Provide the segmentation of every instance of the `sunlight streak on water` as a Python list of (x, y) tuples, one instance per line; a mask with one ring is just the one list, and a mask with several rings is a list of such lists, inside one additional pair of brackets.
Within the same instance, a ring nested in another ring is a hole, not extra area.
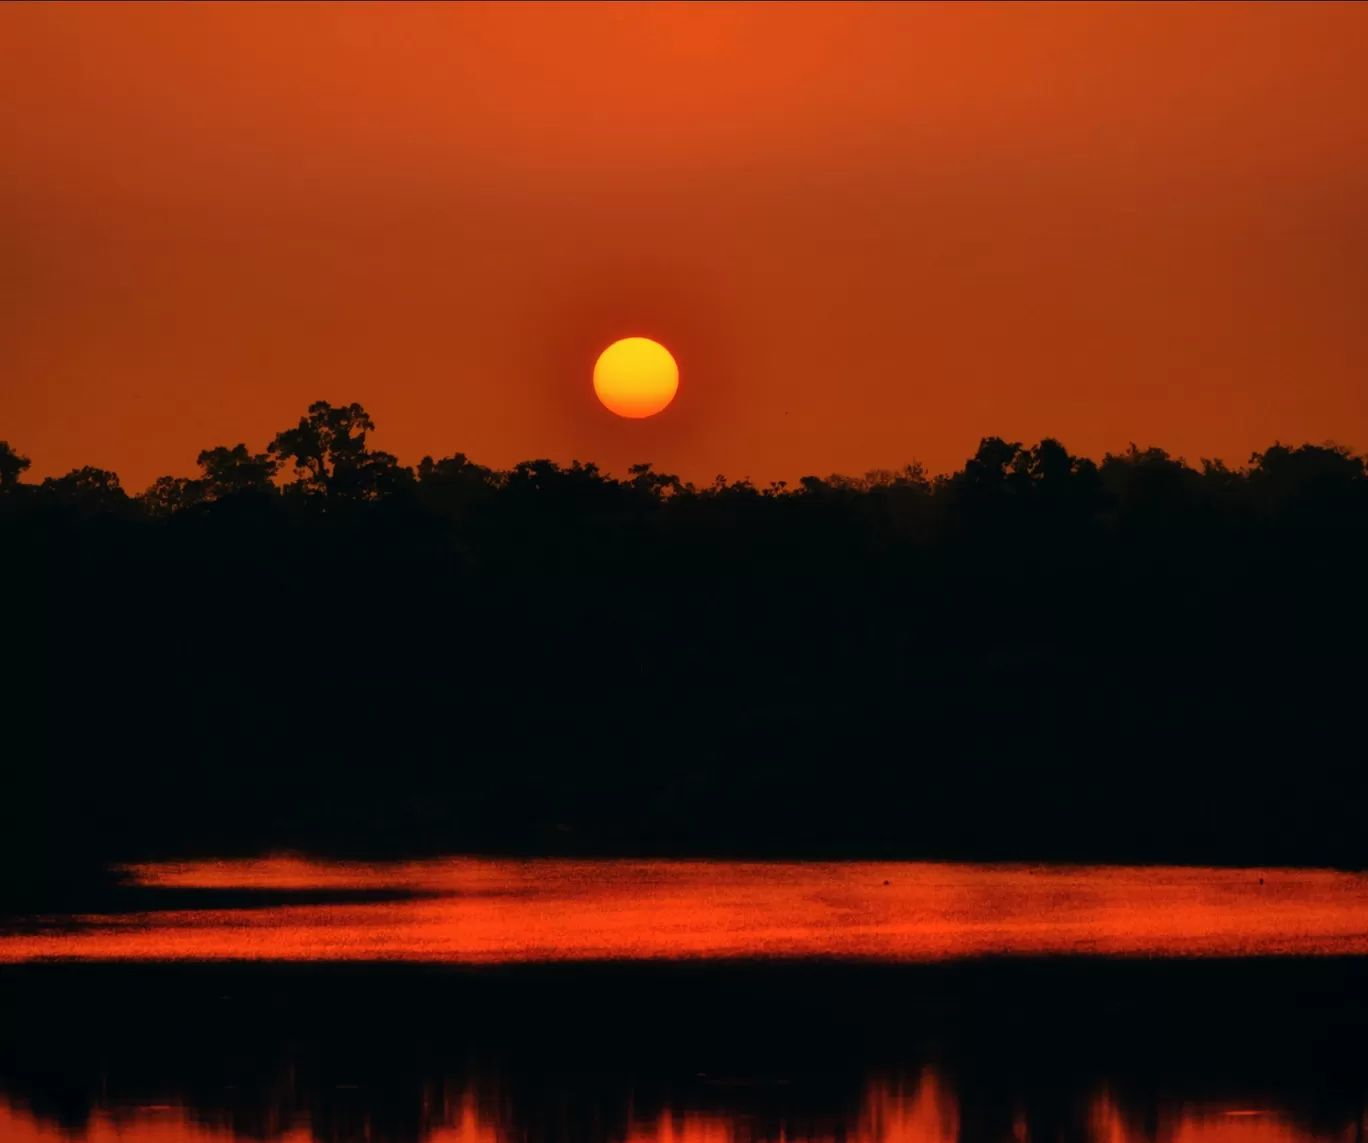
[[(959, 1096), (934, 1069), (925, 1069), (918, 1077), (870, 1079), (858, 1106), (834, 1120), (784, 1119), (757, 1124), (754, 1114), (667, 1108), (643, 1119), (628, 1115), (620, 1143), (790, 1143), (959, 1143), (963, 1136)], [(1161, 1106), (1154, 1117), (1127, 1114), (1104, 1089), (1089, 1099), (1079, 1143), (1348, 1143), (1362, 1136), (1362, 1123), (1351, 1123), (1336, 1131), (1313, 1130), (1282, 1109), (1266, 1108), (1253, 1115), (1223, 1106), (1220, 1101), (1181, 1101)], [(305, 1116), (271, 1126), (235, 1127), (219, 1118), (196, 1118), (185, 1106), (100, 1108), (84, 1126), (58, 1126), (0, 1098), (0, 1139), (7, 1143), (230, 1143), (253, 1137), (273, 1143), (310, 1143), (328, 1137), (335, 1126), (314, 1128)], [(490, 1092), (452, 1089), (424, 1102), (424, 1113), (405, 1135), (420, 1143), (520, 1143), (525, 1134), (513, 1112)], [(1031, 1125), (1023, 1119), (1013, 1129), (1018, 1143), (1030, 1143)], [(610, 1143), (613, 1132), (605, 1130), (588, 1143)], [(388, 1133), (373, 1136), (367, 1127), (364, 1138), (389, 1139)]]
[[(1368, 876), (1321, 870), (1245, 870), (1163, 867), (986, 866), (924, 863), (777, 863), (448, 859), (385, 864), (336, 863), (275, 859), (136, 866), (130, 874), (140, 886), (182, 891), (235, 889), (276, 894), (260, 907), (186, 909), (92, 916), (0, 935), (0, 963), (40, 959), (379, 960), (467, 963), (635, 959), (818, 958), (930, 961), (990, 955), (1228, 956), (1368, 954)], [(394, 890), (396, 900), (292, 904), (280, 894), (306, 890)]]

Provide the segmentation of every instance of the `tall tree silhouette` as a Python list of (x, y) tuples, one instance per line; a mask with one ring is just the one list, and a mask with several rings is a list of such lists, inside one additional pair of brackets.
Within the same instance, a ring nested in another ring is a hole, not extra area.
[(998, 437), (982, 438), (973, 457), (968, 460), (963, 471), (954, 478), (955, 485), (971, 500), (984, 502), (996, 500), (1007, 488), (1012, 476), (1021, 472), (1018, 458), (1023, 456), (1021, 442), (1008, 442)]
[(412, 482), (412, 471), (401, 467), (392, 454), (366, 449), (367, 433), (375, 430), (374, 422), (359, 402), (335, 408), (324, 400), (312, 404), (296, 426), (277, 434), (266, 450), (268, 455), (281, 461), (292, 461), (296, 475), (295, 487), (309, 493), (340, 500), (374, 500), (402, 489)]

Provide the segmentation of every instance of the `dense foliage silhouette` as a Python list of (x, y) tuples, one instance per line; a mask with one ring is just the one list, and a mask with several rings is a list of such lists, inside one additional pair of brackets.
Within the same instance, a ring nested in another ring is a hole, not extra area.
[(757, 487), (742, 479), (697, 487), (642, 463), (617, 480), (590, 464), (529, 460), (503, 472), (456, 454), (407, 468), (368, 442), (375, 425), (360, 405), (317, 404), (259, 454), (240, 444), (200, 452), (198, 477), (165, 477), (131, 497), (111, 472), (87, 467), (37, 485), (20, 481), (28, 460), (0, 444), (0, 566), (6, 603), (5, 864), (23, 881), (95, 860), (288, 848), (367, 854), (431, 851), (726, 853), (1365, 864), (1362, 727), (1368, 491), (1364, 459), (1341, 447), (1274, 444), (1238, 469), (1134, 447), (1095, 463), (1048, 439), (1032, 446), (987, 437), (959, 472), (932, 478), (920, 466)]

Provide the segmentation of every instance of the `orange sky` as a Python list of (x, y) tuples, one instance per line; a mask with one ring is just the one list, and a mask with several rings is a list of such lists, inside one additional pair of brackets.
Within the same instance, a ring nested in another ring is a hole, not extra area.
[[(460, 450), (496, 466), (535, 456), (595, 460), (619, 474), (640, 459), (703, 482), (719, 472), (762, 480), (924, 461), (933, 471), (956, 467), (986, 433), (1033, 440), (1049, 433), (1094, 456), (1134, 441), (1239, 462), (1277, 437), (1368, 446), (1368, 5), (902, 6), (842, 5), (0, 5), (0, 435), (34, 459), (30, 480), (88, 462), (116, 469), (135, 491), (163, 472), (190, 474), (199, 448), (243, 441), (258, 449), (316, 398), (363, 402), (381, 426), (374, 442), (407, 462)], [(640, 423), (616, 419), (593, 400), (589, 371), (604, 344), (629, 333), (661, 339), (680, 359), (681, 393), (664, 415)]]

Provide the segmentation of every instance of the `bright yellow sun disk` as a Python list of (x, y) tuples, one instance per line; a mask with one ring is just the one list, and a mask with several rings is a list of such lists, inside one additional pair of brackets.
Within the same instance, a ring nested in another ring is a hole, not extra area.
[(678, 389), (678, 368), (670, 352), (653, 340), (641, 337), (629, 337), (613, 343), (599, 356), (593, 371), (593, 388), (600, 402), (615, 414), (629, 418), (644, 418), (657, 414), (670, 404)]

